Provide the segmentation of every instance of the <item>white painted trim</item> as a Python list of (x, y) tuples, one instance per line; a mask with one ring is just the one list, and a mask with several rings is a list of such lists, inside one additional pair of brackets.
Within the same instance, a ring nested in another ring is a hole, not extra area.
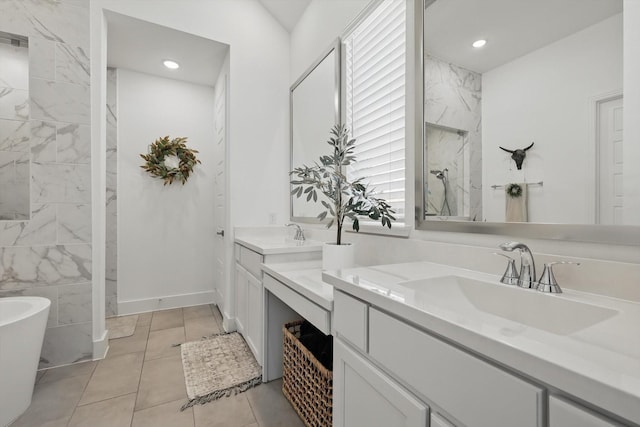
[(109, 348), (109, 331), (105, 330), (101, 338), (93, 341), (93, 360), (105, 359)]
[(225, 332), (232, 332), (237, 330), (237, 328), (235, 318), (230, 318), (228, 313), (222, 311), (223, 321), (222, 325)]
[(118, 301), (118, 312), (119, 316), (167, 309), (185, 307), (206, 304), (210, 304), (214, 303), (214, 291), (205, 291), (196, 293), (166, 296), (160, 298), (156, 298), (122, 301)]

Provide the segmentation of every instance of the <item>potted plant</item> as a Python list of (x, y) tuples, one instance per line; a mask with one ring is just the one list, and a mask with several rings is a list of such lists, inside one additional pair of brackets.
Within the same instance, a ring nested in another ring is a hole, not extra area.
[[(312, 166), (303, 165), (290, 172), (292, 178), (291, 182), (293, 186), (291, 194), (299, 198), (305, 196), (307, 201), (320, 202), (325, 209), (316, 217), (322, 221), (331, 218), (327, 224), (327, 229), (336, 224), (336, 241), (324, 244), (323, 253), (323, 269), (336, 269), (348, 266), (353, 264), (353, 247), (349, 244), (343, 244), (342, 235), (345, 219), (351, 219), (353, 230), (359, 231), (359, 217), (366, 217), (375, 221), (381, 221), (382, 225), (391, 228), (391, 221), (395, 219), (393, 215), (394, 211), (384, 199), (374, 197), (374, 192), (364, 183), (362, 178), (351, 181), (347, 179), (345, 167), (356, 162), (354, 151), (356, 139), (349, 139), (347, 127), (339, 123), (331, 129), (328, 143), (332, 148), (333, 154), (320, 156), (319, 161)], [(324, 201), (319, 195), (324, 195)]]

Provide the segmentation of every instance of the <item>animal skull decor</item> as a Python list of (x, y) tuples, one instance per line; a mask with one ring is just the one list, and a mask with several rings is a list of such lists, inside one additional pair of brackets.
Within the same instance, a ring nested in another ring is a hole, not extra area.
[(511, 153), (511, 157), (515, 162), (518, 170), (521, 170), (522, 166), (522, 164), (526, 156), (526, 151), (533, 147), (534, 143), (533, 141), (529, 146), (523, 149), (510, 150), (502, 147), (500, 146), (501, 149), (509, 153)]

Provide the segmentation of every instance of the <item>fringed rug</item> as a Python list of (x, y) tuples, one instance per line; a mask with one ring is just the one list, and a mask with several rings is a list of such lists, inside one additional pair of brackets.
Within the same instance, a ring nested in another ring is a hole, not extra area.
[(128, 316), (124, 316), (108, 318), (106, 320), (106, 327), (109, 331), (109, 338), (114, 339), (126, 337), (130, 336), (134, 334), (138, 318), (138, 315), (130, 315)]
[(227, 396), (243, 392), (261, 383), (261, 368), (241, 335), (236, 332), (226, 334), (222, 334), (198, 341), (188, 342), (181, 345), (181, 351), (185, 380), (189, 401), (181, 407), (182, 411), (196, 404), (203, 404)]

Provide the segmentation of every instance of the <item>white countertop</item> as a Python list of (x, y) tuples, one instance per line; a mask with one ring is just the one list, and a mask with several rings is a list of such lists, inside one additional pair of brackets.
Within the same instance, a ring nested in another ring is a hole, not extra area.
[[(479, 353), (526, 375), (636, 423), (640, 423), (640, 304), (627, 301), (568, 290), (559, 295), (543, 295), (550, 298), (561, 298), (615, 310), (619, 313), (595, 325), (561, 335), (519, 323), (465, 306), (457, 310), (444, 308), (414, 289), (402, 286), (402, 282), (425, 278), (455, 275), (493, 282), (499, 286), (499, 276), (486, 274), (438, 264), (424, 262), (349, 269), (322, 273), (323, 280), (338, 289), (353, 295), (429, 331), (444, 336), (474, 352)], [(524, 292), (537, 292), (532, 290), (515, 289)]]
[(321, 260), (312, 261), (274, 264), (262, 264), (263, 271), (278, 280), (316, 304), (329, 311), (333, 311), (333, 286), (322, 281)]
[(263, 255), (291, 253), (306, 252), (318, 252), (322, 250), (323, 243), (311, 240), (299, 241), (279, 236), (249, 236), (236, 237), (235, 242), (254, 251)]

